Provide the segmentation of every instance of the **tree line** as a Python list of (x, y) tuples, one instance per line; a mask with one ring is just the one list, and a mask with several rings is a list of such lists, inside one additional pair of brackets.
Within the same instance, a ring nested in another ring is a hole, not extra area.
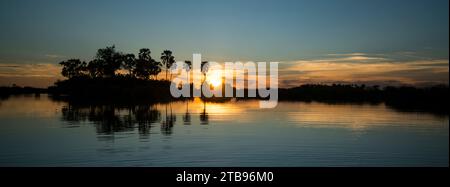
[(127, 54), (116, 50), (115, 45), (109, 47), (98, 49), (94, 59), (88, 62), (82, 61), (79, 59), (70, 59), (59, 63), (62, 67), (61, 74), (69, 79), (84, 77), (85, 78), (106, 78), (119, 76), (118, 71), (123, 70), (127, 72), (126, 76), (133, 78), (148, 80), (151, 79), (157, 79), (158, 74), (163, 70), (165, 71), (165, 79), (168, 80), (169, 69), (175, 62), (175, 58), (171, 50), (165, 50), (161, 53), (160, 62), (151, 57), (151, 51), (147, 48), (140, 49), (137, 57), (131, 53)]

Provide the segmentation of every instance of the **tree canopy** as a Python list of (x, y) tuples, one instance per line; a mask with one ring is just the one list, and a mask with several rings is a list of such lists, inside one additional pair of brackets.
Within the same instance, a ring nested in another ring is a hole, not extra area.
[[(109, 47), (98, 49), (95, 58), (87, 63), (78, 59), (70, 59), (59, 63), (62, 67), (61, 75), (70, 79), (82, 77), (95, 78), (105, 78), (119, 76), (119, 70), (125, 70), (128, 74), (129, 77), (143, 79), (147, 80), (156, 77), (161, 71), (162, 63), (155, 60), (151, 57), (151, 51), (147, 48), (143, 48), (139, 50), (138, 58), (133, 54), (125, 54), (116, 50), (115, 45)], [(165, 58), (161, 57), (166, 65), (166, 71), (168, 66), (172, 65), (175, 61), (171, 51), (167, 50), (163, 52)]]

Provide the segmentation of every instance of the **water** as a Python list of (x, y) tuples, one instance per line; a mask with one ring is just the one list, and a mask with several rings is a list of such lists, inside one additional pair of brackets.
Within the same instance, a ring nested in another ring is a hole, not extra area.
[(45, 95), (39, 97), (29, 96), (19, 96), (11, 97), (0, 102), (0, 166), (448, 166), (449, 154), (449, 116), (438, 116), (426, 113), (397, 111), (382, 104), (374, 105), (335, 104), (292, 102), (282, 102), (274, 109), (258, 109), (258, 101), (234, 101), (222, 103), (204, 103), (198, 100), (165, 104), (133, 106), (119, 105), (110, 106), (78, 104), (52, 100)]

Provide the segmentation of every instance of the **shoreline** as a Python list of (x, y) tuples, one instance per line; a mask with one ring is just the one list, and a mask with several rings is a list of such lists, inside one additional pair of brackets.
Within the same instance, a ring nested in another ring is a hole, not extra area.
[[(449, 115), (448, 100), (448, 85), (442, 85), (422, 88), (412, 87), (389, 87), (381, 88), (376, 86), (368, 87), (361, 85), (326, 85), (312, 84), (291, 88), (280, 88), (278, 92), (279, 96), (278, 101), (295, 102), (295, 101), (304, 102), (317, 102), (333, 104), (345, 103), (358, 104), (377, 104), (384, 103), (389, 107), (403, 111), (420, 111), (432, 113), (439, 115)], [(0, 87), (0, 99), (4, 100), (13, 95), (47, 94), (55, 100), (91, 104), (89, 103), (112, 104), (116, 103), (133, 104), (137, 104), (168, 103), (174, 101), (182, 101), (191, 100), (194, 98), (175, 98), (171, 96), (169, 88), (170, 82), (168, 81), (115, 78), (109, 79), (83, 80), (69, 80), (61, 81), (48, 88), (18, 87)], [(235, 100), (266, 99), (264, 98), (236, 98), (214, 97), (210, 98), (200, 97), (204, 102), (227, 102), (234, 98)], [(244, 93), (248, 93), (247, 89)]]

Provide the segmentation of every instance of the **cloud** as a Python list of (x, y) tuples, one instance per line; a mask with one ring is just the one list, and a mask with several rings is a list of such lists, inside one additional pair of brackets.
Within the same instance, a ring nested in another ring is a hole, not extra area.
[(290, 62), (285, 62), (286, 65), (280, 68), (280, 87), (290, 87), (310, 83), (351, 83), (389, 85), (416, 85), (439, 84), (448, 84), (449, 80), (449, 59), (430, 60), (396, 61), (389, 59), (366, 55), (362, 57), (360, 53), (353, 53), (348, 55), (342, 55), (336, 58), (330, 58), (307, 60), (302, 60)]
[(364, 53), (338, 53), (334, 54), (327, 54), (327, 56), (365, 56), (368, 54)]
[(315, 59), (311, 61), (322, 62), (356, 62), (360, 63), (361, 62), (386, 61), (390, 60), (390, 59), (383, 57), (386, 55), (380, 54), (374, 55), (370, 55), (366, 53), (362, 53), (356, 52), (358, 53), (347, 53), (329, 54), (325, 55), (325, 58)]
[(330, 58), (315, 60), (313, 61), (320, 62), (355, 62), (359, 63), (364, 62), (381, 61), (385, 61), (390, 60), (385, 58), (380, 57), (376, 57), (360, 56), (346, 56), (344, 57), (334, 58)]
[(64, 58), (66, 57), (61, 55), (55, 54), (45, 54), (44, 56), (48, 58), (55, 59)]
[(54, 59), (59, 59), (66, 58), (66, 56), (55, 54), (45, 54), (44, 56), (45, 58)]
[(46, 87), (52, 85), (55, 81), (59, 79), (64, 79), (60, 74), (61, 70), (61, 66), (54, 64), (15, 64), (9, 63), (11, 64), (0, 64), (0, 85), (7, 86), (12, 84), (16, 84), (20, 86), (25, 86)]

